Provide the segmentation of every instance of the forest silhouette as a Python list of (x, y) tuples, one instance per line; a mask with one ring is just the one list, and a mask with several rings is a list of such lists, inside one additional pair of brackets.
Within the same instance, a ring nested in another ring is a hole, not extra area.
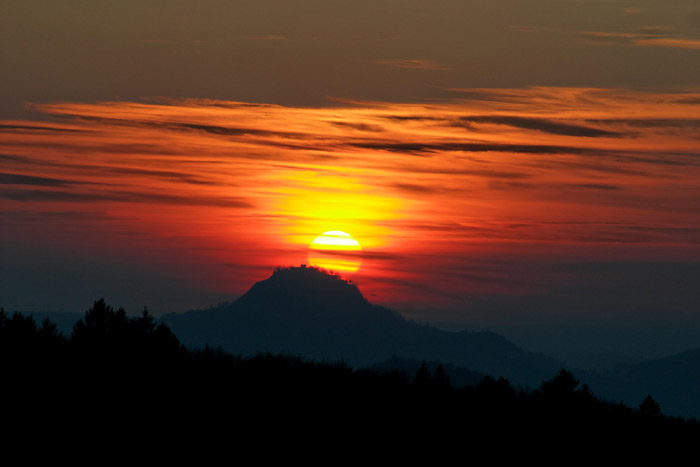
[(0, 312), (0, 351), (4, 383), (2, 388), (6, 417), (26, 418), (29, 414), (34, 421), (55, 417), (88, 420), (96, 426), (108, 423), (143, 423), (155, 430), (173, 425), (198, 426), (220, 419), (253, 429), (291, 430), (298, 420), (321, 431), (334, 430), (340, 436), (356, 429), (443, 441), (496, 435), (499, 439), (523, 439), (529, 437), (564, 437), (573, 444), (594, 433), (602, 442), (611, 444), (621, 436), (681, 440), (700, 434), (698, 422), (664, 415), (651, 395), (637, 408), (599, 399), (569, 371), (563, 369), (532, 391), (514, 387), (507, 379), (485, 376), (474, 384), (455, 386), (442, 365), (432, 368), (424, 361), (412, 376), (398, 371), (384, 372), (354, 368), (343, 362), (318, 362), (291, 355), (263, 353), (252, 356), (236, 356), (216, 348), (187, 349), (163, 322), (158, 325), (146, 309), (140, 316), (128, 316), (122, 308), (116, 310), (99, 299), (74, 326), (70, 337), (63, 336), (48, 318), (39, 324), (30, 316)]

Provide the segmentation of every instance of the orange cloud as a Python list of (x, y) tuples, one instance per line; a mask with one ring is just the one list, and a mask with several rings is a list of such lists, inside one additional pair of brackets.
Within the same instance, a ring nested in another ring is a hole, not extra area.
[(700, 50), (700, 39), (686, 39), (667, 37), (663, 37), (659, 38), (637, 39), (636, 38), (635, 43), (643, 46), (653, 46), (673, 48), (680, 48), (685, 49)]
[(580, 32), (581, 36), (585, 38), (587, 43), (596, 44), (615, 44), (635, 46), (650, 46), (696, 50), (700, 50), (700, 39), (683, 38), (673, 35), (668, 34), (667, 29), (656, 27), (639, 30), (633, 33), (619, 33), (596, 31), (588, 31)]
[[(56, 103), (31, 105), (48, 116), (45, 122), (0, 121), (0, 196), (5, 223), (0, 238), (7, 243), (29, 241), (57, 243), (139, 261), (150, 260), (221, 291), (235, 281), (235, 270), (265, 276), (273, 266), (304, 262), (309, 242), (324, 231), (336, 230), (350, 233), (362, 244), (365, 257), (358, 281), (364, 279), (372, 293), (389, 293), (387, 288), (428, 283), (449, 298), (454, 270), (462, 273), (464, 290), (535, 290), (526, 280), (518, 285), (495, 273), (493, 281), (471, 269), (468, 259), (519, 248), (541, 258), (551, 258), (552, 251), (566, 247), (582, 257), (595, 257), (604, 245), (618, 245), (617, 254), (643, 255), (673, 247), (698, 260), (700, 169), (698, 104), (700, 91), (662, 92), (582, 88), (532, 88), (528, 89), (459, 89), (453, 101), (420, 104), (370, 103), (317, 108), (302, 108), (207, 100), (164, 100), (152, 102)], [(207, 263), (217, 273), (197, 274), (193, 264)]]

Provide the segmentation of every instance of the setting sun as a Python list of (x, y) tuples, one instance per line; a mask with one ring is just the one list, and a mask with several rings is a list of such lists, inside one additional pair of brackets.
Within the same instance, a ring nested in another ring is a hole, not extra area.
[(309, 246), (308, 261), (310, 265), (332, 271), (351, 274), (358, 271), (362, 263), (361, 254), (362, 249), (358, 241), (347, 233), (340, 231), (327, 231), (315, 238)]

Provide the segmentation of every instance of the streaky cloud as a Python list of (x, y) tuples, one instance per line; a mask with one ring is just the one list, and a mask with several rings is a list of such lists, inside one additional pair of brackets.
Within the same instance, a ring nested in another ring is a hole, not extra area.
[(418, 155), (423, 155), (440, 152), (505, 152), (527, 154), (575, 154), (582, 155), (602, 152), (602, 150), (580, 147), (536, 144), (480, 143), (458, 142), (432, 143), (408, 142), (396, 143), (388, 141), (384, 142), (364, 142), (350, 143), (355, 147), (366, 149), (380, 150)]
[(700, 50), (700, 39), (687, 39), (667, 37), (659, 37), (657, 38), (653, 38), (639, 39), (635, 40), (635, 44), (642, 46), (651, 46), (683, 49), (696, 50)]
[(23, 156), (4, 154), (0, 154), (0, 161), (11, 162), (26, 162), (31, 160), (30, 158)]
[(236, 127), (231, 127), (193, 123), (152, 121), (148, 120), (137, 121), (128, 119), (124, 119), (101, 117), (78, 115), (79, 119), (101, 123), (133, 127), (144, 127), (159, 128), (176, 131), (188, 130), (197, 131), (223, 136), (265, 136), (263, 137), (277, 136), (289, 138), (303, 138), (303, 134), (282, 131), (266, 130), (256, 128)]
[[(630, 126), (648, 128), (646, 127), (665, 128), (696, 128), (700, 129), (700, 118), (685, 118), (677, 119), (667, 118), (663, 119), (653, 118), (626, 118), (622, 119), (600, 119), (596, 120), (592, 119), (587, 120), (593, 123), (614, 124), (622, 124)], [(691, 103), (695, 102), (691, 99), (686, 101), (686, 103)], [(700, 103), (700, 99), (696, 99), (698, 103)]]
[(357, 130), (365, 132), (381, 132), (385, 130), (381, 126), (373, 124), (360, 123), (350, 122), (342, 122), (336, 121), (331, 123), (336, 126), (351, 128)]
[(229, 208), (248, 208), (252, 206), (249, 201), (235, 197), (213, 197), (195, 196), (189, 197), (157, 193), (131, 192), (116, 191), (110, 192), (90, 191), (92, 192), (15, 189), (1, 189), (0, 198), (16, 201), (29, 202), (41, 201), (52, 202), (95, 203), (108, 201), (115, 202), (175, 205), (190, 206), (209, 206)]
[(511, 126), (525, 129), (541, 131), (547, 133), (558, 135), (585, 137), (617, 137), (621, 136), (619, 133), (606, 130), (545, 119), (539, 118), (512, 116), (505, 115), (495, 116), (482, 116), (466, 116), (459, 119), (460, 122), (473, 123), (487, 123)]
[(670, 34), (668, 28), (658, 27), (648, 27), (635, 30), (634, 32), (628, 33), (597, 31), (580, 31), (579, 35), (586, 43), (594, 45), (620, 45), (644, 47), (658, 47), (682, 49), (695, 50), (700, 50), (700, 39), (679, 37), (681, 36)]
[(113, 167), (93, 167), (94, 168), (118, 174), (132, 175), (161, 178), (180, 181), (185, 183), (199, 185), (206, 185), (219, 186), (223, 184), (222, 182), (197, 178), (187, 173), (174, 171), (160, 170), (154, 170), (135, 168)]
[(440, 190), (434, 186), (430, 186), (408, 183), (394, 183), (393, 187), (398, 189), (404, 191), (415, 193), (424, 193), (426, 194), (439, 192)]
[(608, 184), (600, 184), (588, 183), (586, 184), (578, 184), (574, 185), (575, 187), (582, 188), (607, 191), (615, 191), (624, 189), (621, 186)]
[(5, 130), (9, 131), (14, 130), (40, 131), (61, 132), (78, 132), (83, 130), (72, 128), (64, 128), (60, 127), (39, 125), (19, 124), (0, 124), (0, 131)]
[(0, 185), (24, 185), (50, 187), (62, 187), (80, 183), (81, 182), (67, 180), (19, 174), (5, 173), (0, 173)]

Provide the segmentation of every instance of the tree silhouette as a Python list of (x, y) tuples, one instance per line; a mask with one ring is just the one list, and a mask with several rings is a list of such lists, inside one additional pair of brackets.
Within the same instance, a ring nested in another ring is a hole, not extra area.
[(433, 377), (435, 385), (439, 389), (445, 390), (450, 388), (450, 381), (449, 377), (442, 364), (440, 364), (436, 369)]
[[(613, 438), (618, 432), (673, 436), (680, 432), (698, 436), (700, 424), (664, 416), (655, 400), (648, 395), (636, 411), (622, 405), (599, 401), (585, 383), (582, 387), (572, 373), (563, 369), (533, 392), (515, 389), (506, 378), (484, 377), (479, 383), (452, 390), (445, 366), (421, 362), (412, 381), (400, 373), (382, 374), (366, 370), (355, 370), (347, 364), (315, 363), (293, 355), (261, 354), (254, 357), (235, 356), (210, 346), (198, 351), (185, 349), (166, 325), (158, 324), (145, 308), (140, 316), (131, 317), (98, 299), (75, 326), (70, 341), (61, 336), (53, 323), (45, 319), (39, 327), (31, 316), (8, 315), (0, 307), (0, 369), (8, 384), (0, 386), (6, 416), (8, 407), (18, 407), (22, 418), (42, 422), (49, 412), (58, 419), (98, 417), (108, 423), (118, 420), (149, 420), (156, 424), (184, 424), (198, 428), (215, 420), (228, 419), (245, 426), (275, 417), (279, 420), (305, 420), (316, 426), (353, 430), (369, 420), (382, 429), (443, 441), (452, 435), (455, 440), (478, 433), (510, 439), (534, 434), (539, 437), (563, 435), (576, 443), (593, 430)], [(46, 411), (46, 405), (37, 404), (49, 387), (60, 411)]]
[(644, 416), (649, 417), (659, 417), (662, 413), (659, 404), (650, 396), (652, 395), (647, 395), (645, 399), (642, 402), (639, 407), (639, 413)]
[(505, 406), (515, 401), (516, 396), (516, 392), (508, 380), (502, 377), (495, 379), (487, 374), (474, 387), (466, 389), (468, 393), (473, 393), (475, 398), (482, 402), (488, 407)]
[(177, 377), (175, 369), (188, 358), (188, 353), (168, 327), (161, 323), (157, 325), (146, 308), (139, 317), (129, 317), (123, 308), (115, 310), (101, 299), (93, 303), (93, 307), (86, 311), (83, 318), (75, 323), (69, 344), (76, 378), (85, 378), (84, 373), (92, 376), (101, 386), (112, 385), (125, 388), (137, 380), (143, 384), (156, 385), (161, 388)]
[(576, 379), (572, 373), (564, 369), (562, 369), (551, 379), (543, 381), (539, 389), (539, 390), (543, 395), (556, 398), (561, 397), (570, 396), (574, 394), (579, 383), (578, 379)]
[(176, 337), (164, 323), (156, 325), (153, 317), (145, 307), (140, 317), (128, 317), (124, 309), (120, 308), (116, 311), (110, 306), (105, 303), (104, 298), (94, 302), (93, 307), (85, 312), (84, 318), (74, 324), (71, 340), (72, 345), (91, 347), (95, 350), (128, 350), (132, 352), (139, 352), (147, 350), (176, 351), (182, 347)]
[(432, 376), (430, 370), (429, 370), (426, 362), (422, 361), (421, 365), (417, 371), (413, 381), (413, 383), (415, 386), (423, 388), (428, 386), (430, 384)]
[(115, 335), (126, 334), (129, 323), (125, 310), (122, 308), (116, 311), (110, 306), (106, 304), (104, 298), (94, 302), (93, 307), (85, 312), (84, 318), (80, 320), (74, 325), (71, 339), (72, 343), (77, 344), (108, 345)]
[(61, 342), (64, 340), (62, 334), (58, 330), (56, 324), (52, 322), (49, 318), (45, 318), (38, 329), (37, 334), (40, 338), (49, 342)]

